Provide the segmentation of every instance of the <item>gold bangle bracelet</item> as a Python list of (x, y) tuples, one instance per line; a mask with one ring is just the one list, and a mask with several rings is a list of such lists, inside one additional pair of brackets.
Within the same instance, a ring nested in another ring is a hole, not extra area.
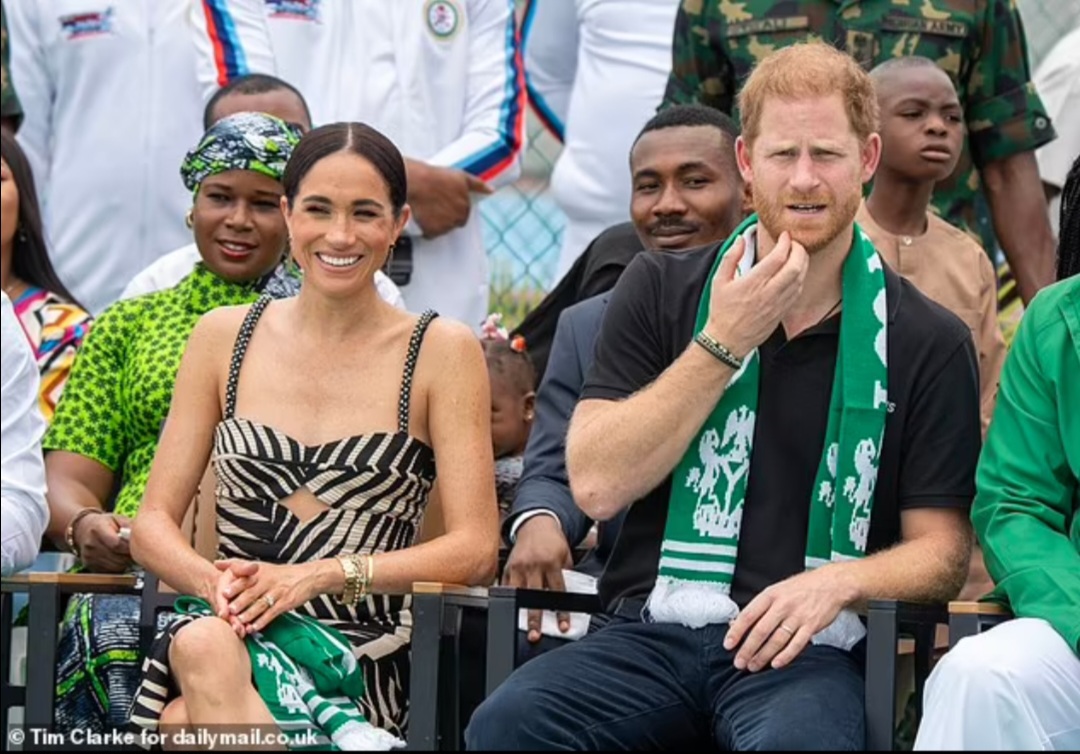
[(338, 604), (349, 606), (355, 605), (361, 581), (361, 577), (357, 563), (352, 557), (346, 556), (340, 556), (337, 559), (342, 568), (345, 575), (345, 582), (342, 593), (337, 599)]
[(356, 580), (349, 605), (355, 609), (364, 596), (364, 586), (366, 577), (366, 573), (362, 556), (354, 554), (349, 556), (349, 558), (353, 564), (356, 574)]
[(364, 577), (361, 585), (359, 597), (360, 601), (370, 596), (374, 577), (374, 556), (369, 554), (365, 558), (365, 562)]

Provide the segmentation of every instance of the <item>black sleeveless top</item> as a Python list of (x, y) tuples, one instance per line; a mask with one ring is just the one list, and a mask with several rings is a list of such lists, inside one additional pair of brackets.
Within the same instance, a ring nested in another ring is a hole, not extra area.
[[(218, 556), (278, 564), (301, 563), (355, 553), (376, 553), (407, 548), (414, 543), (435, 477), (435, 461), (432, 447), (408, 435), (411, 385), (424, 334), (436, 314), (428, 310), (421, 317), (410, 340), (400, 393), (397, 431), (356, 436), (314, 446), (305, 445), (272, 427), (234, 415), (242, 363), (253, 332), (270, 299), (264, 296), (252, 306), (238, 334), (229, 372), (224, 415), (215, 432), (213, 463), (216, 477)], [(407, 720), (408, 644), (411, 637), (410, 596), (370, 596), (353, 610), (324, 595), (301, 607), (298, 612), (332, 625), (348, 637), (365, 671), (366, 691), (362, 709), (370, 722), (403, 736)], [(327, 508), (305, 522), (279, 503), (304, 488)]]

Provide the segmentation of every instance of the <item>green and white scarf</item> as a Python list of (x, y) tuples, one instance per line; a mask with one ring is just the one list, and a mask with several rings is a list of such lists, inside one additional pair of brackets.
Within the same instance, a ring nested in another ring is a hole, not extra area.
[[(757, 349), (748, 355), (675, 470), (656, 584), (647, 603), (653, 621), (679, 623), (693, 628), (731, 622), (740, 612), (730, 595), (738, 552), (740, 528), (748, 485), (759, 396), (760, 362)], [(828, 563), (861, 558), (865, 552), (887, 410), (887, 313), (883, 265), (869, 238), (855, 225), (854, 243), (842, 270), (844, 311), (824, 448), (811, 497), (805, 566), (809, 570)], [(866, 633), (856, 614), (845, 610), (832, 624), (814, 637), (814, 642), (849, 649)], [(720, 250), (710, 275), (710, 282), (725, 255), (741, 235), (747, 242), (740, 274), (746, 274), (755, 261), (757, 217), (752, 215), (735, 231)], [(695, 333), (706, 325), (712, 284), (706, 285), (699, 305)]]
[[(340, 632), (313, 619), (294, 613), (288, 613), (277, 618), (261, 632), (244, 639), (251, 661), (254, 684), (282, 732), (290, 738), (289, 750), (339, 750), (346, 751), (387, 750), (404, 747), (405, 743), (388, 732), (372, 725), (365, 720), (355, 701), (364, 695), (364, 682), (362, 672), (347, 640)], [(200, 598), (182, 597), (176, 601), (176, 611), (188, 615), (213, 616), (209, 604)]]

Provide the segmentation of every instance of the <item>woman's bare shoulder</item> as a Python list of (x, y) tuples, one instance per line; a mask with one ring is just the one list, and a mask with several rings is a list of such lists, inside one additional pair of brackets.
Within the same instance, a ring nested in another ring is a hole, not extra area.
[[(446, 365), (441, 359), (457, 359), (482, 357), (482, 351), (478, 337), (468, 326), (455, 320), (436, 317), (431, 323), (425, 335), (423, 350), (435, 357), (434, 363)], [(454, 366), (458, 362), (452, 361), (447, 365)]]
[(244, 305), (219, 307), (201, 316), (191, 335), (188, 344), (189, 351), (197, 349), (208, 354), (216, 354), (231, 350), (245, 318), (252, 305)]

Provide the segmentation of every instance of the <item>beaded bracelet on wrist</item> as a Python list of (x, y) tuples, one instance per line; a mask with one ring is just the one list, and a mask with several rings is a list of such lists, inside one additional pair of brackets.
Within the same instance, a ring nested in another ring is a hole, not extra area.
[(694, 338), (695, 343), (702, 347), (717, 359), (734, 370), (739, 370), (743, 364), (743, 359), (738, 357), (727, 348), (705, 331), (701, 329)]
[(81, 560), (81, 554), (75, 540), (75, 533), (77, 525), (85, 518), (94, 515), (104, 514), (105, 511), (95, 508), (83, 508), (73, 516), (65, 530), (65, 542), (70, 552)]

